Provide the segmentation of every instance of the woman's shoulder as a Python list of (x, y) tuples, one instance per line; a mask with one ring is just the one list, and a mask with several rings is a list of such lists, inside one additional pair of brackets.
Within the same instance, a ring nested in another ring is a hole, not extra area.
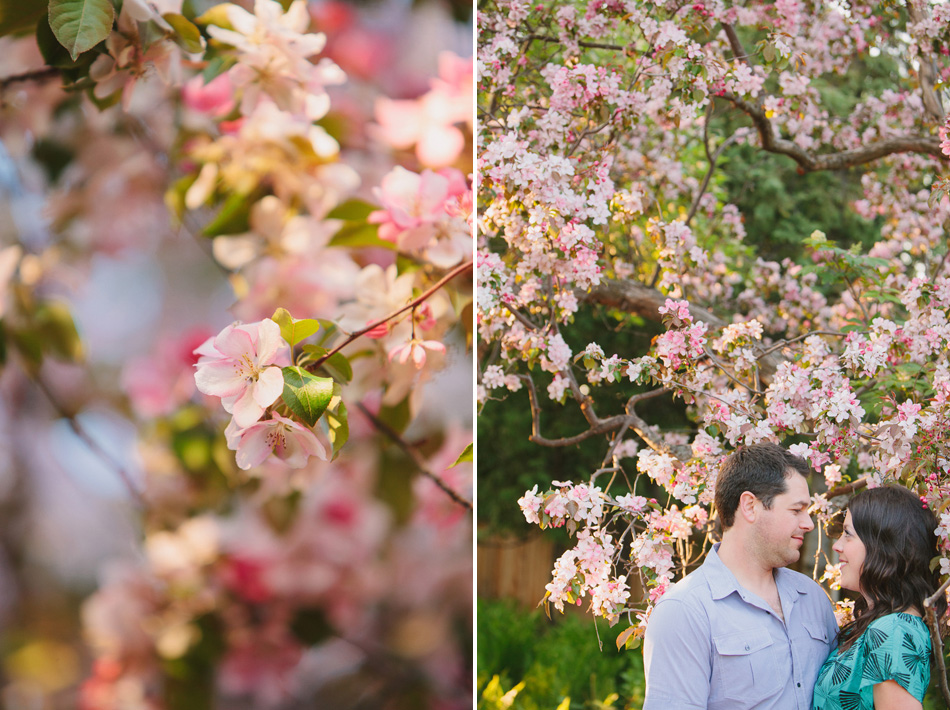
[(884, 615), (872, 621), (866, 629), (865, 634), (877, 637), (908, 634), (929, 636), (929, 630), (926, 623), (920, 616), (904, 612), (896, 612)]

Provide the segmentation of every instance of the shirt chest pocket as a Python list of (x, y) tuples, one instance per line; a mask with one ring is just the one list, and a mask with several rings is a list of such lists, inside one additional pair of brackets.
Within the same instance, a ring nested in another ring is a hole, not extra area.
[(791, 673), (791, 668), (780, 668), (780, 656), (768, 631), (763, 628), (745, 630), (714, 637), (717, 670), (721, 693), (724, 698), (743, 701), (743, 706), (751, 706), (781, 691)]

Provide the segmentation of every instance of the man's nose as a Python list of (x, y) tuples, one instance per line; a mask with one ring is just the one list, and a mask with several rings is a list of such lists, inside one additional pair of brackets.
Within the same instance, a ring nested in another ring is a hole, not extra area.
[(803, 530), (809, 531), (813, 530), (815, 526), (811, 516), (807, 514), (805, 521), (800, 526)]

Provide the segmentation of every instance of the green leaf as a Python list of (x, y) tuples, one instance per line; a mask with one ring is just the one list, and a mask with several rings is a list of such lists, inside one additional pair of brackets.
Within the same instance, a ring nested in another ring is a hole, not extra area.
[(301, 341), (309, 337), (318, 331), (320, 327), (319, 321), (312, 319), (306, 319), (296, 320), (292, 316), (286, 309), (278, 308), (270, 319), (276, 322), (280, 327), (282, 336), (292, 347)]
[(232, 58), (218, 56), (211, 59), (202, 73), (205, 85), (230, 69), (237, 62)]
[(346, 408), (341, 399), (338, 406), (326, 412), (326, 419), (328, 426), (328, 433), (333, 449), (333, 456), (334, 458), (346, 443), (349, 435), (348, 424), (348, 414)]
[(392, 242), (378, 238), (378, 225), (363, 223), (351, 223), (340, 229), (330, 240), (329, 246), (352, 247), (377, 247), (395, 250), (397, 246)]
[(231, 3), (225, 2), (211, 7), (195, 19), (195, 23), (201, 25), (213, 25), (230, 30), (234, 30), (230, 21), (227, 10), (231, 5)]
[(187, 52), (193, 54), (201, 53), (204, 49), (204, 42), (198, 27), (196, 26), (181, 14), (171, 13), (166, 13), (161, 16), (172, 27), (176, 34), (175, 41)]
[(377, 416), (379, 420), (385, 423), (398, 433), (402, 433), (408, 425), (411, 418), (411, 414), (409, 402), (408, 396), (397, 404), (392, 406), (382, 406)]
[(315, 376), (299, 367), (293, 366), (282, 367), (285, 385), (282, 396), (284, 402), (298, 418), (310, 426), (314, 426), (326, 410), (329, 405), (334, 392), (334, 381), (330, 378), (323, 378)]
[(249, 231), (249, 216), (252, 200), (246, 195), (235, 193), (228, 197), (221, 209), (215, 217), (203, 230), (204, 235), (210, 237), (240, 234)]
[(176, 224), (180, 224), (183, 216), (186, 210), (185, 200), (185, 196), (188, 191), (197, 178), (197, 174), (190, 174), (178, 179), (169, 187), (164, 196), (164, 201), (166, 207), (175, 219)]
[(461, 453), (458, 457), (453, 464), (452, 464), (447, 468), (453, 468), (461, 463), (466, 462), (473, 462), (473, 443), (469, 443), (466, 447)]
[(48, 17), (45, 13), (37, 20), (36, 33), (36, 41), (45, 62), (49, 67), (64, 68), (70, 68), (75, 67), (77, 63), (70, 57), (69, 53), (57, 39), (50, 26)]
[(115, 17), (114, 8), (110, 0), (51, 0), (49, 7), (49, 24), (56, 38), (69, 52), (73, 61), (82, 53), (94, 47), (108, 37), (111, 31)]
[(79, 361), (83, 355), (83, 345), (68, 307), (62, 302), (48, 302), (38, 308), (35, 316), (38, 331), (49, 351), (62, 359), (70, 361)]
[[(336, 380), (344, 382), (351, 382), (353, 374), (349, 359), (340, 352), (334, 354), (321, 364), (320, 367), (326, 369)], [(327, 348), (315, 345), (306, 345), (302, 349), (310, 355), (312, 360), (316, 361), (322, 358), (329, 352)]]
[(378, 209), (376, 206), (362, 200), (356, 199), (352, 199), (344, 202), (333, 209), (326, 215), (326, 219), (339, 219), (349, 221), (365, 221), (372, 212)]
[(31, 29), (47, 11), (47, 2), (43, 0), (0, 0), (0, 36), (27, 31)]

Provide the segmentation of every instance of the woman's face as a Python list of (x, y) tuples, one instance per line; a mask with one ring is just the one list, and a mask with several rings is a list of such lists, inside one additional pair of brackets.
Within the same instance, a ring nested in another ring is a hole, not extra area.
[(842, 534), (834, 544), (833, 548), (839, 555), (842, 588), (860, 593), (860, 576), (866, 554), (866, 548), (854, 530), (850, 511), (846, 512)]

